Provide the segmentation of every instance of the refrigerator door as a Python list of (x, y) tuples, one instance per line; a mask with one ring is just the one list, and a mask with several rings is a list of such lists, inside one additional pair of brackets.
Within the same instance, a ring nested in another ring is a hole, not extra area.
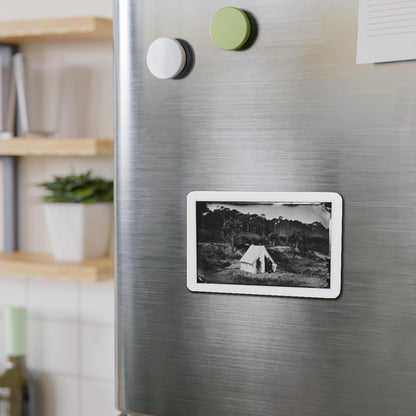
[[(416, 407), (416, 190), (416, 62), (356, 66), (355, 62), (358, 2), (341, 0), (239, 0), (228, 4), (220, 0), (115, 0), (116, 135), (117, 309), (117, 406), (123, 413), (165, 416), (247, 416), (251, 415), (336, 416), (414, 416)], [(338, 300), (327, 300), (190, 293), (186, 287), (186, 196), (190, 191), (316, 192), (338, 192), (344, 197), (343, 290)], [(209, 37), (209, 23), (218, 9), (230, 5), (250, 11), (259, 28), (255, 44), (243, 51), (224, 51), (216, 47)], [(147, 49), (154, 40), (161, 37), (187, 40), (195, 54), (194, 68), (187, 77), (179, 80), (160, 80), (150, 74), (146, 62)]]

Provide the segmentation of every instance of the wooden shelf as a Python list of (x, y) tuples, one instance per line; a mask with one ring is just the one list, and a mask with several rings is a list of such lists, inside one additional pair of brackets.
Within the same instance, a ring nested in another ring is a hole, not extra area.
[(0, 140), (0, 156), (98, 156), (113, 155), (114, 140), (109, 140), (90, 138), (13, 138), (9, 139)]
[(75, 18), (63, 18), (9, 21), (0, 22), (0, 43), (17, 44), (32, 42), (72, 40), (101, 39), (112, 39), (112, 19), (93, 17), (77, 17)]
[(88, 260), (81, 263), (70, 263), (58, 262), (54, 260), (53, 256), (48, 255), (18, 252), (12, 253), (0, 253), (0, 275), (9, 275), (30, 278), (37, 278), (58, 279), (76, 281), (95, 282), (114, 278), (114, 262), (112, 258), (107, 258)]

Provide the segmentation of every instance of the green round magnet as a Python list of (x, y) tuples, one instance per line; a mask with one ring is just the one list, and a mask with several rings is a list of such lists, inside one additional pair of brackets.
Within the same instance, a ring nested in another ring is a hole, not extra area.
[(243, 47), (248, 40), (251, 33), (251, 23), (246, 13), (240, 9), (232, 7), (226, 7), (219, 10), (213, 17), (210, 28), (210, 35), (213, 41), (218, 48), (229, 51), (237, 50)]

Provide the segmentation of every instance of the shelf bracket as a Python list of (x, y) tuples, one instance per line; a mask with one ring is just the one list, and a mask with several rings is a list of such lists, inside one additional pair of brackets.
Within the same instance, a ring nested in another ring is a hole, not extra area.
[(18, 158), (11, 156), (1, 156), (0, 160), (3, 166), (3, 211), (4, 221), (3, 219), (4, 227), (4, 252), (9, 253), (18, 250), (18, 184)]

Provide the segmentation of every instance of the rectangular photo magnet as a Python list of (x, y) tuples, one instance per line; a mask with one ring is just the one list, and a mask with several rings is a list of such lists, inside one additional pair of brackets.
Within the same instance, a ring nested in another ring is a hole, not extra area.
[(336, 299), (341, 293), (342, 231), (342, 198), (338, 193), (296, 192), (213, 192), (197, 191), (189, 194), (187, 201), (187, 286), (190, 291), (199, 292)]

